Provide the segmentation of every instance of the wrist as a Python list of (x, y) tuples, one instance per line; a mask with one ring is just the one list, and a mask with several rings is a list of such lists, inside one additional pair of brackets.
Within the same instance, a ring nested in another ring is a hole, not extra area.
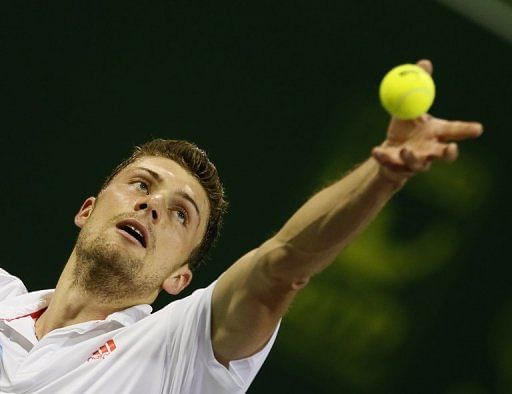
[[(384, 164), (372, 156), (371, 158), (377, 167), (377, 177), (382, 181), (390, 184), (398, 189), (404, 186), (408, 179), (414, 175), (414, 172), (405, 170), (401, 168), (392, 169), (391, 167)], [(388, 147), (392, 145), (386, 140), (378, 147), (384, 148)]]
[(410, 172), (398, 171), (394, 171), (384, 166), (379, 163), (374, 159), (378, 167), (378, 171), (377, 176), (384, 182), (391, 184), (394, 188), (398, 189), (402, 188), (410, 177), (414, 174)]

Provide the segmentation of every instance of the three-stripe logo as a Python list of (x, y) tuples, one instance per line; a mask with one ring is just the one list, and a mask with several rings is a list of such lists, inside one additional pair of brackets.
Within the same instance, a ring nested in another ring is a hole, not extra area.
[(87, 361), (89, 361), (99, 359), (103, 359), (109, 355), (116, 349), (116, 345), (113, 339), (110, 339), (90, 356)]

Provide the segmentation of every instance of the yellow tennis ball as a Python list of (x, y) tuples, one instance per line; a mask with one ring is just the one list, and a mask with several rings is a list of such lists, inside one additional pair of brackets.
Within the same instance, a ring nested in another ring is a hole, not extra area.
[(387, 73), (381, 82), (379, 92), (381, 102), (385, 109), (392, 115), (402, 119), (413, 119), (418, 117), (427, 112), (433, 103), (435, 95), (435, 85), (429, 73), (419, 66), (412, 64), (404, 64), (394, 68)]

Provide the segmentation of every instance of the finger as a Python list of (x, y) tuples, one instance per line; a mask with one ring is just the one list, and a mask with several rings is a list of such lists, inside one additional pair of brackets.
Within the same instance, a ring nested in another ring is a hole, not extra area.
[(419, 116), (420, 117), (411, 120), (411, 122), (413, 122), (415, 126), (421, 126), (430, 121), (431, 118), (432, 120), (432, 116), (430, 114), (426, 113)]
[(430, 167), (430, 163), (426, 160), (425, 162), (421, 160), (415, 155), (413, 151), (406, 148), (400, 149), (400, 156), (403, 161), (410, 170), (416, 172), (423, 172), (427, 171)]
[(449, 121), (446, 122), (439, 133), (439, 139), (444, 142), (453, 141), (459, 141), (464, 140), (470, 138), (476, 138), (480, 136), (483, 132), (483, 127), (481, 123), (475, 122)]
[(430, 60), (426, 59), (420, 59), (416, 64), (425, 70), (427, 73), (432, 74), (433, 72), (433, 66)]
[(382, 165), (392, 170), (401, 172), (406, 171), (410, 171), (399, 157), (396, 149), (386, 149), (374, 148), (372, 151), (372, 156)]
[(429, 121), (429, 120), (433, 118), (432, 117), (430, 114), (427, 113), (423, 114), (418, 118), (419, 123), (420, 122), (425, 123)]
[(458, 148), (457, 144), (453, 143), (449, 143), (444, 149), (442, 158), (446, 161), (448, 162), (452, 162), (456, 160), (458, 156)]
[(425, 156), (424, 156), (426, 161), (431, 162), (434, 160), (443, 159), (444, 159), (445, 148), (446, 149), (448, 145), (446, 144), (435, 144), (435, 146), (431, 148), (430, 152)]
[(403, 164), (397, 164), (393, 162), (383, 160), (385, 161), (378, 161), (380, 165), (394, 172), (406, 175), (408, 174), (412, 175), (414, 172), (412, 171)]
[(382, 150), (378, 148), (373, 148), (371, 153), (372, 155), (379, 163), (384, 165), (390, 161), (388, 155)]

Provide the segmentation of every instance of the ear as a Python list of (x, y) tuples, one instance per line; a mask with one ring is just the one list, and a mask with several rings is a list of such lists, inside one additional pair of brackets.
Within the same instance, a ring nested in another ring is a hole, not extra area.
[(94, 208), (96, 202), (96, 198), (94, 197), (88, 197), (84, 202), (79, 211), (76, 215), (74, 219), (75, 224), (80, 228), (82, 228), (85, 224), (90, 216)]
[(192, 279), (192, 273), (187, 264), (182, 266), (175, 271), (163, 282), (162, 287), (166, 292), (172, 295), (177, 295), (189, 285)]

